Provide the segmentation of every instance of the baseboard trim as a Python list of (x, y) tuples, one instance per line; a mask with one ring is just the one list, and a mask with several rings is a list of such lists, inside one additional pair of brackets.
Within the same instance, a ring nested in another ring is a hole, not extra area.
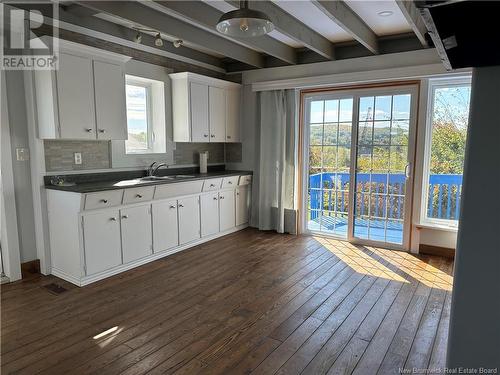
[(431, 255), (440, 256), (453, 259), (455, 256), (455, 249), (424, 244), (420, 244), (419, 247), (419, 254)]
[(30, 274), (40, 273), (40, 262), (39, 258), (34, 260), (23, 263), (21, 263), (21, 273), (23, 278), (29, 275)]

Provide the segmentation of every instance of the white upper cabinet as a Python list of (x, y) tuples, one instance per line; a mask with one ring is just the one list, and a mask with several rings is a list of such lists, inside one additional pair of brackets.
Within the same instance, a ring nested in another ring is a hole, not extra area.
[(194, 83), (190, 83), (190, 89), (189, 93), (190, 99), (190, 108), (191, 128), (192, 138), (193, 142), (209, 142), (209, 133), (210, 135), (208, 114), (209, 108), (209, 89), (207, 85), (192, 82)]
[(224, 142), (225, 138), (226, 128), (225, 130), (226, 122), (226, 94), (225, 89), (216, 87), (209, 87), (209, 113), (210, 135), (210, 142)]
[(59, 124), (60, 138), (79, 139), (96, 139), (96, 122), (94, 100), (94, 92), (92, 66), (92, 60), (87, 57), (82, 57), (64, 53), (60, 53), (59, 68), (56, 72), (56, 79), (59, 114)]
[(239, 142), (240, 85), (234, 83), (190, 73), (177, 73), (169, 75), (172, 81), (173, 127), (175, 142)]
[(230, 89), (226, 91), (226, 138), (225, 142), (229, 143), (234, 142), (240, 142), (240, 103), (241, 93), (240, 89)]
[(34, 71), (34, 92), (38, 122), (38, 136), (42, 139), (54, 139), (123, 140), (127, 139), (124, 62), (131, 58), (93, 48), (61, 40), (60, 41), (59, 69), (54, 72), (42, 71)]
[(97, 133), (97, 139), (102, 140), (119, 140), (127, 139), (127, 126), (126, 109), (125, 86), (125, 75), (122, 65), (94, 60), (93, 63), (94, 76), (95, 98)]

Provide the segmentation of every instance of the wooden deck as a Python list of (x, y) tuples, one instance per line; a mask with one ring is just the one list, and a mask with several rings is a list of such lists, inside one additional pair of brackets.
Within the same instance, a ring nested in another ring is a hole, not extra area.
[[(210, 242), (83, 288), (78, 288), (51, 276), (2, 286), (1, 304), (1, 354), (2, 374), (156, 374), (165, 373), (188, 374), (323, 374), (383, 374), (398, 373), (399, 367), (444, 367), (449, 318), (452, 262), (444, 258), (426, 256), (418, 258), (407, 253), (355, 246), (348, 243), (314, 237), (284, 235), (248, 229)], [(58, 295), (50, 294), (43, 285), (58, 282), (69, 290)]]

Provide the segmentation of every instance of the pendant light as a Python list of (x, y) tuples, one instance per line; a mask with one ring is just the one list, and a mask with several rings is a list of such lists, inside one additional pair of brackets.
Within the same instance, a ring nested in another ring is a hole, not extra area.
[(262, 12), (248, 8), (248, 0), (240, 1), (240, 9), (228, 12), (222, 15), (216, 27), (219, 32), (226, 35), (236, 37), (255, 37), (264, 35), (270, 32), (275, 28), (269, 17)]

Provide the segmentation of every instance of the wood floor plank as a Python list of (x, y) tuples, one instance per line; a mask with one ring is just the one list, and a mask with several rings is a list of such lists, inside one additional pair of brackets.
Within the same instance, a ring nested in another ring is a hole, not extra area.
[[(1, 287), (1, 330), (0, 335), (1, 369), (3, 374), (126, 374), (130, 375), (149, 374), (295, 374), (302, 373), (357, 374), (394, 373), (401, 367), (443, 368), (445, 360), (451, 298), (453, 263), (447, 259), (430, 256), (419, 256), (319, 237), (283, 235), (277, 233), (247, 229), (197, 246), (82, 288), (76, 287), (53, 276), (40, 276)], [(53, 282), (65, 286), (69, 290), (57, 296), (48, 293), (43, 286)]]

